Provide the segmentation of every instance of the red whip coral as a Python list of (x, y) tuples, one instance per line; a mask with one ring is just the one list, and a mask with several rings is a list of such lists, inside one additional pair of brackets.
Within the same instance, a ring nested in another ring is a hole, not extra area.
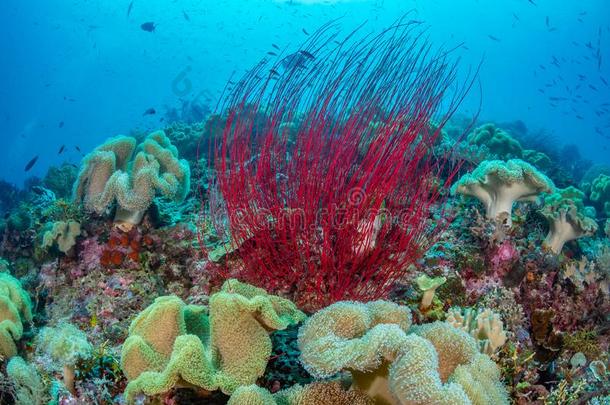
[[(447, 120), (467, 91), (467, 87), (459, 88), (448, 101), (444, 99), (455, 80), (455, 64), (447, 60), (447, 52), (433, 52), (412, 23), (399, 23), (378, 35), (358, 38), (358, 30), (339, 42), (335, 25), (329, 24), (320, 30), (297, 52), (287, 56), (272, 66), (265, 60), (248, 72), (235, 86), (224, 105), (224, 125), (214, 158), (217, 186), (224, 201), (232, 243), (244, 266), (232, 275), (270, 290), (287, 292), (301, 305), (313, 309), (348, 299), (368, 301), (386, 296), (395, 283), (435, 240), (444, 228), (443, 217), (431, 220), (431, 208), (445, 197), (443, 191), (452, 180), (453, 172), (441, 180), (447, 156), (434, 156), (432, 148)], [(447, 114), (439, 114), (441, 102), (447, 102)], [(432, 131), (429, 124), (433, 118), (439, 122)]]

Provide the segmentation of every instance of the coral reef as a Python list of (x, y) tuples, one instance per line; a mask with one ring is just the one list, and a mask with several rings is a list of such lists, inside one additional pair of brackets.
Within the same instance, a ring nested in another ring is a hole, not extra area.
[(508, 133), (500, 128), (496, 127), (494, 123), (488, 123), (475, 129), (467, 138), (468, 143), (479, 146), (484, 146), (498, 159), (505, 160), (519, 158), (523, 158), (523, 150), (521, 144)]
[(610, 216), (610, 175), (602, 174), (595, 178), (591, 184), (591, 189), (589, 197), (591, 201), (595, 203), (600, 210), (607, 216)]
[(226, 393), (231, 393), (239, 386), (252, 384), (263, 374), (271, 352), (271, 342), (267, 331), (281, 329), (302, 320), (304, 316), (291, 302), (268, 294), (262, 290), (233, 280), (227, 280), (221, 290), (210, 298), (209, 317), (202, 306), (184, 304), (179, 298), (170, 296), (158, 298), (131, 323), (128, 339), (124, 342), (121, 359), (121, 366), (130, 382), (126, 390), (127, 399), (132, 399), (140, 392), (150, 395), (157, 395), (168, 391), (178, 384), (188, 384), (208, 391), (221, 390)]
[(190, 169), (187, 161), (178, 159), (178, 151), (161, 130), (150, 134), (136, 149), (136, 139), (123, 136), (112, 138), (85, 157), (74, 189), (74, 198), (76, 202), (83, 201), (86, 208), (99, 214), (103, 214), (113, 202), (117, 202), (115, 222), (134, 225), (139, 223), (157, 193), (175, 201), (183, 201), (190, 188)]
[(559, 254), (566, 242), (586, 236), (590, 236), (596, 233), (598, 227), (595, 221), (595, 213), (585, 207), (583, 202), (584, 198), (584, 193), (577, 189), (571, 186), (565, 189), (559, 189), (545, 198), (545, 203), (541, 210), (542, 215), (546, 217), (549, 222), (549, 232), (545, 240), (545, 244), (554, 254)]
[(19, 280), (6, 273), (0, 273), (0, 358), (11, 358), (17, 354), (17, 348), (15, 342), (19, 340), (23, 335), (24, 323), (32, 321), (32, 305), (28, 293), (23, 289)]
[(43, 232), (41, 247), (44, 249), (48, 249), (55, 246), (63, 253), (68, 253), (75, 244), (76, 242), (76, 237), (80, 236), (81, 230), (80, 223), (72, 220), (67, 221), (59, 221), (48, 224), (47, 229)]
[(512, 223), (512, 208), (515, 201), (536, 201), (538, 196), (544, 192), (551, 192), (554, 188), (552, 181), (529, 164), (521, 160), (515, 159), (505, 162), (496, 160), (482, 162), (472, 173), (462, 176), (453, 186), (451, 192), (474, 197), (483, 203), (488, 219), (500, 219), (501, 215), (506, 215), (505, 222), (509, 227)]
[(480, 308), (477, 310), (470, 308), (456, 308), (450, 309), (447, 313), (447, 317), (446, 322), (457, 328), (461, 329), (467, 332), (476, 340), (481, 352), (488, 355), (492, 355), (506, 342), (507, 338), (502, 322), (499, 316), (490, 310)]

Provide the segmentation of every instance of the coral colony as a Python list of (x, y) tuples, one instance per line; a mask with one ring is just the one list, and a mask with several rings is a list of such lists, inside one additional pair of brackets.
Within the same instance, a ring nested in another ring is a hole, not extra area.
[(610, 399), (608, 375), (610, 250), (610, 173), (594, 167), (587, 173), (570, 172), (553, 155), (524, 147), (523, 126), (491, 123), (482, 125), (452, 116), (472, 82), (459, 85), (451, 52), (435, 51), (413, 24), (398, 25), (373, 36), (350, 35), (351, 40), (339, 42), (335, 25), (329, 23), (302, 45), (298, 64), (261, 62), (246, 73), (216, 112), (201, 122), (171, 124), (163, 131), (110, 138), (85, 156), (78, 170), (52, 168), (42, 184), (14, 204), (1, 222), (0, 309), (1, 404), (217, 404), (250, 405), (607, 404)]

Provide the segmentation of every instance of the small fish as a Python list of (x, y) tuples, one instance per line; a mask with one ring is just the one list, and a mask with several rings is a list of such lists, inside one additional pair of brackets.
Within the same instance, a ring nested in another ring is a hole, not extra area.
[(70, 166), (74, 168), (78, 168), (78, 166), (72, 163), (68, 163), (68, 166)]
[(182, 11), (184, 19), (189, 22), (191, 21), (189, 16), (184, 10)]
[(145, 112), (141, 115), (145, 116), (148, 115), (152, 115), (156, 114), (156, 110), (155, 109), (151, 107), (144, 111)]
[(59, 128), (63, 128), (64, 126), (64, 121), (61, 121), (58, 125)]
[(75, 150), (82, 154), (82, 152), (80, 148), (78, 147), (80, 146), (75, 146)]
[(532, 0), (528, 0), (528, 2), (535, 6), (537, 6), (537, 4)]
[(576, 118), (580, 120), (583, 120), (585, 118), (580, 115), (576, 115)]
[(546, 16), (545, 23), (547, 27), (550, 27), (550, 23), (549, 18), (550, 17)]
[(302, 27), (302, 31), (305, 35), (309, 35), (309, 33), (303, 28)]
[(514, 18), (516, 21), (520, 21), (520, 18), (513, 12), (512, 14)]
[(280, 50), (279, 46), (277, 46), (277, 45), (272, 43), (272, 47), (278, 50)]
[(60, 150), (59, 148), (58, 154), (62, 154), (63, 153), (65, 149), (65, 145), (61, 145)]
[(28, 172), (36, 163), (39, 157), (37, 154), (36, 156), (31, 159), (26, 165), (24, 169), (25, 172)]
[(148, 32), (155, 32), (156, 26), (157, 25), (153, 22), (146, 22), (140, 25), (141, 29)]
[(127, 13), (127, 17), (129, 17), (133, 7), (133, 1), (131, 1), (128, 7)]
[(596, 88), (598, 87), (593, 86), (595, 85), (589, 84), (588, 87), (595, 91), (599, 90)]
[(502, 41), (498, 38), (492, 35), (489, 35), (488, 33), (488, 37), (492, 40), (498, 42)]
[(607, 81), (602, 77), (600, 77), (600, 79), (604, 84), (604, 85), (608, 86), (609, 85)]
[(267, 52), (267, 55), (276, 56), (277, 56), (277, 54), (273, 52)]
[(315, 59), (315, 56), (309, 52), (304, 50), (300, 50), (299, 52), (304, 56), (307, 58), (311, 59)]

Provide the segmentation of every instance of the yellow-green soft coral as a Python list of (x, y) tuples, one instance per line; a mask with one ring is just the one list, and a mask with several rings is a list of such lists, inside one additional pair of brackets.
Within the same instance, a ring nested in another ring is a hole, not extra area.
[(564, 189), (559, 189), (545, 198), (545, 203), (540, 212), (548, 220), (549, 226), (549, 231), (544, 244), (554, 253), (559, 255), (565, 243), (582, 237), (594, 235), (598, 228), (595, 218), (595, 210), (591, 207), (585, 207), (583, 201), (585, 197), (584, 193), (574, 187), (571, 186)]
[[(480, 354), (475, 340), (465, 332), (444, 322), (438, 322), (410, 329), (411, 319), (409, 309), (390, 302), (377, 301), (366, 304), (349, 302), (339, 302), (318, 312), (306, 321), (299, 333), (299, 346), (301, 350), (301, 360), (305, 368), (316, 377), (329, 377), (343, 370), (352, 372), (354, 389), (366, 393), (375, 403), (420, 405), (437, 404), (508, 404), (507, 393), (499, 381), (499, 373), (495, 364), (485, 354)], [(485, 366), (485, 372), (490, 372), (490, 377), (478, 385), (472, 381), (481, 365)], [(493, 398), (497, 402), (481, 402), (480, 398)], [(493, 388), (493, 392), (485, 393)]]
[(485, 206), (487, 218), (497, 220), (506, 214), (506, 226), (512, 225), (512, 207), (515, 201), (537, 201), (537, 197), (542, 193), (549, 193), (555, 190), (553, 182), (534, 167), (528, 163), (518, 159), (513, 159), (505, 162), (498, 160), (484, 161), (472, 172), (461, 177), (452, 187), (451, 192), (477, 198)]
[(374, 401), (365, 394), (356, 390), (346, 390), (336, 381), (329, 382), (315, 382), (306, 386), (296, 385), (271, 395), (266, 389), (253, 385), (239, 387), (231, 397), (227, 405), (375, 405)]
[(19, 356), (14, 356), (9, 362), (6, 369), (7, 374), (13, 384), (15, 391), (15, 405), (41, 405), (49, 403), (48, 398), (47, 391), (39, 374), (35, 367), (27, 362)]
[(23, 333), (23, 325), (24, 321), (30, 322), (32, 319), (32, 306), (29, 295), (22, 287), (19, 281), (7, 273), (0, 273), (0, 358), (9, 358), (17, 355), (17, 348), (15, 342), (20, 339)]
[(122, 348), (121, 367), (130, 381), (126, 390), (127, 400), (132, 400), (137, 394), (156, 395), (169, 391), (172, 387), (182, 385), (191, 386), (210, 391), (220, 389), (228, 395), (240, 386), (253, 384), (264, 372), (272, 349), (268, 331), (283, 329), (304, 319), (305, 315), (288, 300), (267, 294), (264, 290), (233, 280), (227, 280), (221, 290), (210, 298), (208, 315), (205, 307), (185, 304), (177, 297), (159, 297), (133, 321), (129, 330), (129, 336)]
[(80, 236), (81, 230), (80, 223), (73, 220), (69, 220), (67, 221), (58, 221), (51, 224), (44, 232), (42, 238), (42, 243), (41, 245), (43, 249), (48, 249), (55, 245), (61, 252), (66, 253), (76, 244), (76, 237)]
[(601, 174), (596, 178), (594, 179), (591, 185), (590, 200), (597, 204), (597, 206), (601, 209), (605, 216), (610, 216), (610, 175)]
[(99, 214), (104, 213), (113, 202), (117, 203), (115, 222), (125, 224), (138, 224), (157, 193), (166, 198), (179, 202), (184, 199), (190, 188), (190, 169), (187, 160), (179, 159), (177, 150), (161, 130), (150, 134), (136, 150), (136, 139), (123, 136), (112, 138), (85, 157), (74, 190), (74, 200), (83, 201), (86, 208)]
[(485, 147), (497, 158), (503, 159), (518, 158), (522, 158), (523, 152), (521, 144), (508, 133), (502, 129), (497, 127), (492, 123), (487, 123), (475, 129), (467, 138), (468, 143)]
[(75, 393), (74, 381), (75, 379), (75, 369), (76, 363), (80, 360), (89, 358), (93, 351), (91, 344), (88, 342), (86, 334), (70, 323), (63, 322), (54, 327), (46, 327), (41, 330), (36, 338), (35, 344), (38, 353), (48, 355), (55, 363), (57, 369), (62, 369), (64, 385), (70, 392)]

